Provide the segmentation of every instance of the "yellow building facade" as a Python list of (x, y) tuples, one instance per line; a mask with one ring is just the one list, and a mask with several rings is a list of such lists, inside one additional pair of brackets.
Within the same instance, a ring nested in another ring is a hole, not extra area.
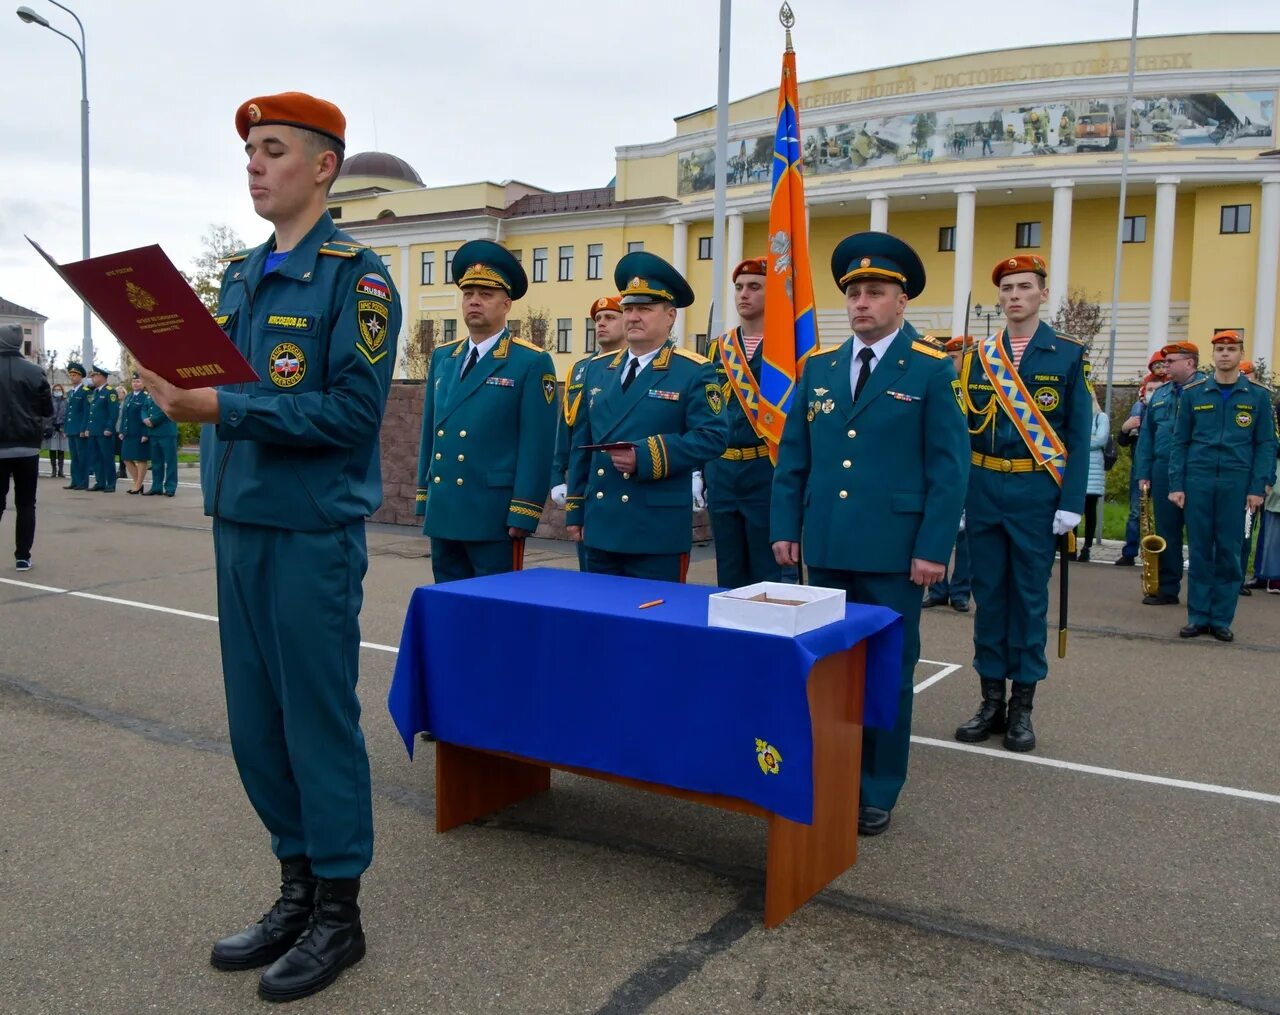
[[(939, 334), (979, 333), (999, 326), (990, 266), (1016, 251), (1038, 252), (1049, 261), (1050, 317), (1070, 292), (1079, 290), (1109, 313), (1092, 351), (1096, 365), (1105, 362), (1118, 227), (1123, 233), (1114, 376), (1127, 381), (1144, 371), (1149, 351), (1188, 337), (1205, 349), (1213, 331), (1230, 327), (1243, 332), (1247, 355), (1273, 363), (1280, 290), (1280, 162), (1274, 121), (1280, 80), (1280, 32), (1149, 37), (1138, 41), (1124, 224), (1118, 221), (1129, 40), (1080, 43), (976, 54), (833, 77), (800, 84), (801, 119), (811, 250), (821, 341), (834, 346), (849, 335), (842, 297), (829, 277), (829, 255), (842, 237), (863, 229), (887, 230), (909, 242), (923, 258), (929, 282), (907, 314), (917, 328)], [(715, 110), (677, 117), (672, 138), (616, 150), (616, 178), (610, 188), (554, 193), (517, 181), (430, 187), (403, 161), (378, 152), (350, 157), (329, 203), (341, 227), (379, 252), (402, 293), (406, 338), (427, 325), (437, 340), (465, 334), (449, 272), (452, 253), (469, 238), (492, 238), (518, 254), (531, 282), (528, 295), (512, 309), (513, 322), (541, 316), (560, 374), (594, 346), (586, 308), (612, 288), (612, 267), (627, 250), (642, 248), (666, 257), (686, 274), (699, 298), (677, 321), (677, 339), (689, 348), (704, 348), (711, 314)], [(730, 106), (725, 263), (765, 252), (776, 84)], [(721, 300), (727, 325), (735, 323), (730, 290)]]

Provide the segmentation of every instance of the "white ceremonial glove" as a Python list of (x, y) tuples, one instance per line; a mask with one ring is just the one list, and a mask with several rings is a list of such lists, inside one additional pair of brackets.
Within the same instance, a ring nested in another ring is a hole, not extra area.
[(692, 489), (693, 505), (695, 509), (704, 509), (707, 504), (705, 493), (705, 484), (701, 472), (695, 471), (692, 474)]
[(1060, 536), (1074, 530), (1081, 520), (1081, 515), (1076, 513), (1059, 510), (1055, 512), (1053, 524), (1053, 535)]
[(958, 532), (962, 533), (965, 531), (966, 523), (966, 516), (963, 510), (962, 513), (959, 524)]
[(551, 499), (557, 507), (564, 508), (566, 504), (567, 494), (567, 485), (562, 483), (552, 488), (550, 492)]

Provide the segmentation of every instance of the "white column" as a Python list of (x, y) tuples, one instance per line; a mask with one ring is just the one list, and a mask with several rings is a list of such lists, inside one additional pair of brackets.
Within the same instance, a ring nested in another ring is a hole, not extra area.
[(1174, 241), (1176, 196), (1179, 177), (1157, 176), (1156, 181), (1156, 200), (1151, 273), (1152, 282), (1148, 330), (1147, 358), (1168, 343), (1168, 333)]
[(961, 186), (954, 189), (957, 196), (956, 217), (954, 231), (954, 272), (952, 313), (950, 336), (963, 334), (971, 293), (973, 266), (973, 254), (976, 201), (976, 188), (972, 186)]
[(1259, 241), (1257, 264), (1255, 306), (1250, 357), (1255, 360), (1264, 359), (1274, 378), (1276, 366), (1272, 357), (1275, 343), (1277, 285), (1280, 268), (1280, 175), (1270, 175), (1262, 178), (1260, 210), (1257, 231)]
[[(682, 276), (687, 274), (688, 226), (684, 220), (676, 219), (672, 224), (672, 241), (671, 264)], [(676, 346), (684, 346), (684, 341), (686, 310), (682, 308), (677, 310), (677, 316), (673, 330)]]
[(887, 193), (880, 191), (867, 195), (870, 202), (870, 231), (886, 232), (888, 223), (888, 210), (889, 199)]
[(1049, 282), (1050, 294), (1048, 318), (1052, 319), (1069, 297), (1069, 268), (1071, 244), (1071, 227), (1073, 203), (1073, 180), (1061, 179), (1050, 182), (1053, 192), (1053, 214), (1051, 228), (1052, 234), (1049, 264)]
[(399, 278), (397, 284), (400, 294), (402, 311), (401, 316), (401, 326), (398, 338), (398, 346), (400, 350), (406, 349), (412, 328), (416, 328), (417, 322), (417, 311), (411, 312), (408, 304), (410, 288), (410, 248), (408, 244), (402, 244), (400, 248), (400, 265)]
[(723, 318), (726, 330), (736, 327), (739, 322), (731, 274), (733, 269), (743, 258), (743, 215), (739, 212), (730, 212), (727, 216), (727, 246), (725, 263), (726, 267), (725, 282), (726, 286)]

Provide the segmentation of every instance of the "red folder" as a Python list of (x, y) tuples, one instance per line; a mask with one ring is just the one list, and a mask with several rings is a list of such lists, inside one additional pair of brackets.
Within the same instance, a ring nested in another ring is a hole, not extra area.
[(257, 374), (157, 244), (60, 265), (29, 237), (32, 246), (90, 307), (140, 364), (183, 390), (258, 380)]

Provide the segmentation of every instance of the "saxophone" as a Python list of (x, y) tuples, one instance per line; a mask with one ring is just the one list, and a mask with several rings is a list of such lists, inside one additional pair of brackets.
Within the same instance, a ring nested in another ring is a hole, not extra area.
[(1157, 595), (1159, 591), (1159, 558), (1166, 548), (1168, 542), (1155, 531), (1153, 509), (1149, 489), (1143, 489), (1140, 496), (1140, 547), (1142, 566), (1142, 587), (1144, 595)]

